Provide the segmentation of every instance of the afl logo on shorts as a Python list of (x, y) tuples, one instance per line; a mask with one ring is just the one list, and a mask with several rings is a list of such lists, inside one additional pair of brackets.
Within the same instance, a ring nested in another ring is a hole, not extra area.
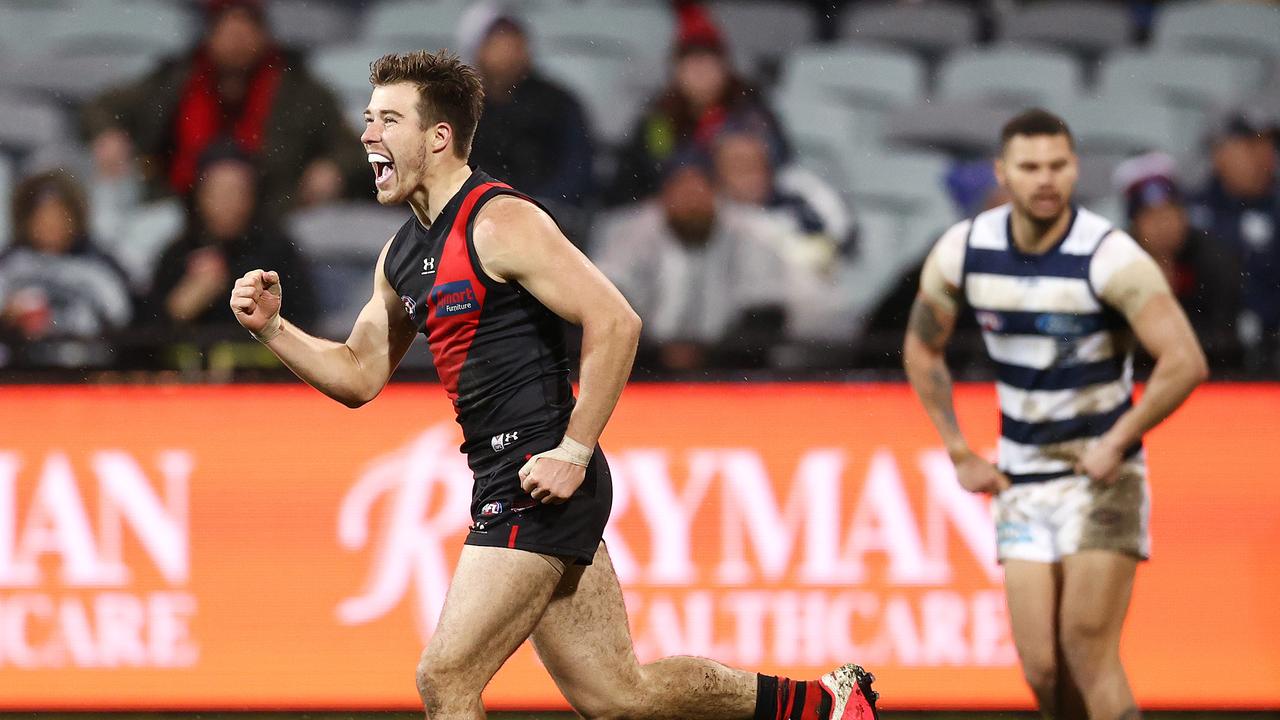
[(976, 319), (979, 326), (983, 329), (989, 332), (999, 332), (1003, 326), (1002, 318), (996, 313), (985, 311), (976, 312)]
[(416, 303), (414, 299), (407, 295), (403, 295), (401, 299), (408, 314), (411, 318), (415, 318), (416, 307)]

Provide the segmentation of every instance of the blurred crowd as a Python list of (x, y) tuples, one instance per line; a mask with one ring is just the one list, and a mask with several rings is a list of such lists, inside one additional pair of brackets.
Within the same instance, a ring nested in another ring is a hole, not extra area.
[[(458, 20), (452, 46), (477, 67), (485, 81), (485, 109), (474, 143), (471, 163), (544, 201), (571, 237), (619, 287), (645, 321), (639, 368), (657, 375), (762, 371), (775, 378), (811, 372), (893, 368), (923, 253), (948, 223), (1005, 202), (987, 156), (954, 151), (934, 183), (951, 206), (908, 229), (912, 240), (899, 244), (853, 191), (796, 142), (776, 63), (744, 65), (714, 13), (700, 3), (671, 3), (672, 29), (664, 76), (617, 136), (602, 140), (590, 99), (540, 66), (538, 48), (519, 4), (475, 3)], [(308, 54), (278, 39), (265, 0), (199, 0), (199, 39), (138, 77), (71, 103), (85, 154), (34, 153), (12, 164), (7, 246), (0, 254), (0, 367), (79, 370), (223, 370), (272, 368), (275, 360), (241, 331), (226, 306), (233, 279), (255, 267), (278, 269), (284, 279), (286, 315), (303, 328), (341, 338), (361, 297), (367, 296), (373, 256), (402, 215), (372, 208), (372, 181), (348, 102), (312, 70)], [(1106, 168), (1113, 204), (1102, 208), (1159, 262), (1220, 374), (1280, 378), (1280, 116), (1240, 103), (1214, 109), (1194, 153), (1130, 152)], [(821, 4), (798, 3), (820, 29), (834, 20)], [(1150, 23), (1151, 7), (1124, 5)], [(353, 13), (373, 3), (348, 2)]]

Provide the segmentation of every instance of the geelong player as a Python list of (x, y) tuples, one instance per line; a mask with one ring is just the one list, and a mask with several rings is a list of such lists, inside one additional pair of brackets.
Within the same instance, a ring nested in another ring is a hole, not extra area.
[[(463, 449), (474, 473), (471, 525), (437, 627), (416, 669), (418, 689), (431, 720), (484, 718), (480, 693), (506, 659), (528, 638), (573, 708), (586, 718), (869, 719), (876, 715), (870, 675), (847, 664), (816, 681), (802, 682), (736, 670), (705, 659), (680, 656), (641, 666), (634, 654), (619, 584), (601, 537), (612, 505), (608, 465), (597, 444), (630, 372), (641, 323), (622, 296), (561, 233), (548, 213), (528, 197), (468, 166), (467, 156), (482, 106), (482, 85), (475, 72), (449, 54), (414, 53), (386, 55), (371, 64), (372, 93), (362, 140), (374, 171), (379, 203), (407, 203), (413, 214), (384, 248), (373, 273), (374, 291), (345, 344), (312, 337), (282, 319), (279, 274), (255, 269), (237, 281), (229, 304), (240, 322), (301, 378), (325, 394), (354, 408), (375, 398), (418, 332), (424, 334), (464, 435)], [(573, 397), (564, 329), (566, 320), (583, 327), (579, 398)]]
[[(905, 338), (904, 361), (909, 379), (950, 452), (960, 484), (969, 491), (995, 493), (998, 556), (1003, 565), (1013, 634), (1025, 676), (1046, 716), (1113, 720), (1139, 717), (1117, 650), (1138, 562), (1149, 557), (1149, 499), (1142, 436), (1174, 411), (1207, 376), (1207, 364), (1190, 326), (1154, 261), (1127, 235), (1100, 216), (1070, 203), (1078, 172), (1072, 137), (1064, 121), (1040, 109), (1014, 117), (1003, 129), (995, 173), (1013, 201), (954, 226), (941, 237), (925, 263)], [(995, 367), (1001, 416), (998, 468), (973, 451), (957, 426), (944, 350), (962, 302), (973, 308)], [(1140, 402), (1132, 400), (1131, 356), (1135, 337), (1157, 362)]]

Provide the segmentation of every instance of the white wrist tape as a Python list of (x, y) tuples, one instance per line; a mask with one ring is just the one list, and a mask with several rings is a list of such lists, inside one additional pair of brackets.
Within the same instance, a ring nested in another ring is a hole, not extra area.
[(522, 467), (519, 473), (520, 477), (524, 477), (532, 470), (533, 466), (539, 459), (544, 458), (555, 460), (587, 468), (593, 454), (593, 450), (570, 438), (565, 436), (558, 447), (551, 450), (533, 455)]
[(268, 343), (283, 331), (283, 324), (281, 316), (278, 313), (269, 319), (265, 327), (259, 332), (249, 332), (255, 339), (264, 344)]

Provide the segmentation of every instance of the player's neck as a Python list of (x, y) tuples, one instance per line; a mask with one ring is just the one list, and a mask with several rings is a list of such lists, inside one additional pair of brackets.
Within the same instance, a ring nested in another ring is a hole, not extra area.
[(1022, 212), (1015, 206), (1012, 211), (1010, 225), (1013, 245), (1021, 252), (1028, 254), (1039, 254), (1047, 251), (1060, 240), (1070, 224), (1073, 212), (1069, 206), (1050, 222), (1038, 221), (1028, 213)]
[(440, 214), (445, 206), (457, 193), (471, 176), (472, 170), (465, 161), (458, 163), (428, 171), (423, 182), (407, 200), (415, 215), (424, 227), (430, 227), (432, 223)]

